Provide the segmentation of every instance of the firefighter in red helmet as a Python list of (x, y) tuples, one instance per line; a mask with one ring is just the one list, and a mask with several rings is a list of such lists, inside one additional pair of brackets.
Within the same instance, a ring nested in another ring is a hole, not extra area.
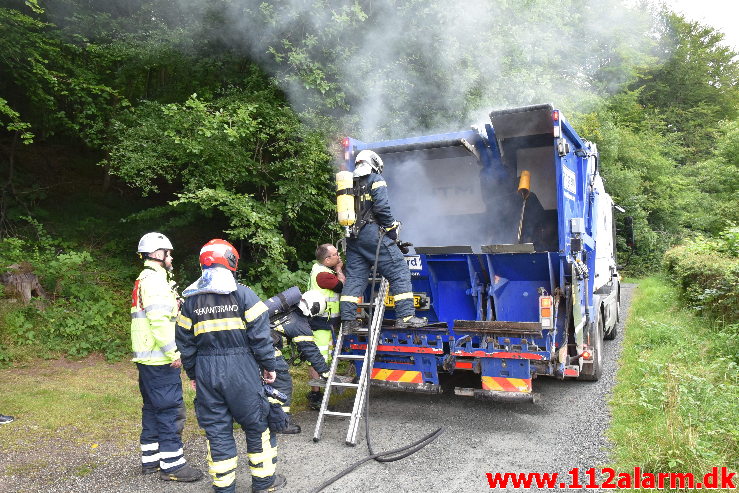
[(276, 437), (268, 427), (269, 405), (262, 382), (271, 383), (275, 380), (275, 357), (266, 306), (248, 286), (237, 283), (233, 274), (237, 270), (239, 254), (229, 242), (216, 238), (202, 246), (199, 259), (202, 270), (202, 276), (182, 293), (185, 300), (177, 320), (176, 339), (181, 355), (183, 367), (196, 388), (197, 415), (200, 426), (205, 430), (208, 443), (208, 462), (214, 490), (220, 492), (234, 492), (238, 457), (233, 432), (233, 420), (240, 424), (246, 435), (247, 452), (252, 478), (252, 492), (259, 493), (276, 491), (286, 484), (284, 476), (275, 473), (277, 457)]

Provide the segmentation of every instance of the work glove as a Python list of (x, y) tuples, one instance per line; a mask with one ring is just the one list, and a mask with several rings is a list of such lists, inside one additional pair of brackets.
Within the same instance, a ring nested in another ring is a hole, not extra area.
[(270, 431), (275, 432), (281, 432), (288, 428), (289, 424), (289, 417), (284, 411), (281, 404), (275, 404), (270, 404), (270, 407), (267, 419)]

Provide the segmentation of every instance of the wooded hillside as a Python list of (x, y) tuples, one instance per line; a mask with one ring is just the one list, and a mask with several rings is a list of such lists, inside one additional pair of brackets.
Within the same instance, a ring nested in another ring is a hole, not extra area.
[[(583, 136), (598, 144), (607, 189), (628, 213), (617, 218), (622, 231), (625, 215), (633, 217), (637, 249), (630, 251), (621, 235), (622, 261), (634, 274), (658, 269), (666, 249), (697, 233), (713, 238), (739, 223), (739, 66), (736, 52), (722, 44), (723, 34), (647, 3), (638, 7), (620, 0), (588, 0), (508, 2), (469, 1), (459, 11), (437, 0), (254, 1), (140, 0), (4, 0), (0, 7), (0, 34), (4, 42), (0, 59), (0, 229), (2, 265), (28, 262), (50, 295), (51, 306), (5, 309), (5, 337), (17, 344), (42, 343), (76, 355), (98, 350), (117, 357), (125, 352), (126, 294), (137, 265), (132, 249), (143, 232), (159, 230), (173, 238), (178, 275), (183, 283), (195, 277), (197, 248), (210, 237), (226, 237), (242, 251), (241, 277), (263, 295), (303, 282), (316, 244), (340, 238), (334, 223), (333, 173), (339, 139), (346, 134), (367, 140), (462, 129), (482, 120), (489, 109), (549, 102), (564, 110)], [(90, 329), (110, 326), (113, 333), (90, 339)], [(0, 362), (16, 357), (0, 351)]]

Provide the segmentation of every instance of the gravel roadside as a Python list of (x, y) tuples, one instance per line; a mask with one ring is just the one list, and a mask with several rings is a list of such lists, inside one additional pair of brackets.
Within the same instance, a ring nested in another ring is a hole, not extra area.
[[(330, 493), (358, 491), (367, 492), (491, 492), (485, 473), (556, 472), (569, 483), (568, 471), (579, 467), (581, 482), (588, 467), (603, 467), (608, 461), (609, 444), (604, 435), (610, 421), (607, 402), (614, 384), (623, 333), (623, 328), (635, 285), (623, 284), (622, 289), (621, 320), (616, 340), (605, 342), (603, 377), (597, 382), (561, 381), (549, 378), (536, 379), (533, 389), (541, 395), (537, 403), (484, 401), (447, 394), (434, 395), (414, 394), (372, 389), (370, 419), (372, 444), (375, 451), (393, 449), (410, 443), (440, 427), (445, 427), (441, 437), (414, 455), (395, 463), (368, 462), (324, 490)], [(0, 492), (81, 492), (100, 491), (125, 493), (142, 492), (210, 492), (209, 478), (190, 484), (177, 484), (161, 481), (155, 475), (139, 476), (137, 445), (132, 443), (129, 450), (103, 444), (85, 454), (65, 452), (62, 444), (35, 444), (35, 465), (48, 463), (48, 473), (25, 475), (22, 470), (0, 476)], [(355, 448), (344, 445), (347, 421), (327, 420), (320, 443), (311, 442), (316, 412), (305, 412), (295, 418), (304, 427), (301, 435), (280, 436), (278, 471), (289, 478), (285, 493), (308, 492), (346, 467), (368, 455), (362, 427), (360, 443)], [(243, 434), (236, 432), (240, 461), (237, 476), (237, 492), (251, 492)], [(204, 438), (199, 437), (185, 444), (185, 454), (193, 465), (206, 471)], [(64, 461), (67, 471), (76, 470), (82, 475), (59, 475), (54, 461)], [(13, 456), (0, 459), (13, 461)]]

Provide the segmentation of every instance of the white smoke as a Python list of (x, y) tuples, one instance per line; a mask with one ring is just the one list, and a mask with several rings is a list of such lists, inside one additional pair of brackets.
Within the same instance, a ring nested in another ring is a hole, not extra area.
[(214, 3), (191, 0), (179, 0), (182, 8), (221, 10), (223, 21), (221, 40), (249, 53), (277, 78), (296, 108), (311, 120), (338, 119), (341, 130), (367, 141), (441, 131), (460, 130), (484, 119), (489, 109), (549, 102), (566, 110), (587, 110), (600, 96), (624, 83), (627, 73), (622, 66), (645, 55), (652, 40), (653, 18), (647, 10), (622, 0), (576, 0), (552, 2), (510, 2), (491, 0), (442, 1), (398, 0), (333, 1), (325, 0), (234, 0)]

